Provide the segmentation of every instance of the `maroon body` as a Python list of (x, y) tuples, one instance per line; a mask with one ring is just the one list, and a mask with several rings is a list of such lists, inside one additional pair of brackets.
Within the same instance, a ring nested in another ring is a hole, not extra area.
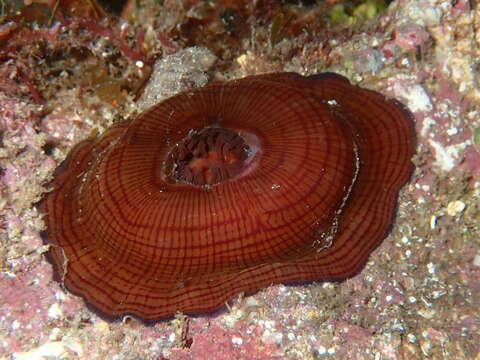
[(144, 319), (160, 319), (178, 312), (195, 313), (215, 310), (240, 292), (250, 293), (274, 283), (347, 278), (359, 271), (371, 253), (387, 235), (392, 223), (399, 190), (408, 181), (413, 169), (414, 138), (412, 115), (401, 104), (378, 93), (355, 86), (339, 75), (327, 74), (305, 77), (290, 72), (249, 77), (190, 90), (161, 102), (130, 121), (115, 125), (97, 139), (84, 141), (77, 145), (56, 172), (51, 185), (53, 189), (39, 203), (46, 222), (45, 240), (50, 244), (50, 255), (56, 269), (68, 290), (85, 298), (87, 302), (106, 316), (113, 317), (129, 313)]

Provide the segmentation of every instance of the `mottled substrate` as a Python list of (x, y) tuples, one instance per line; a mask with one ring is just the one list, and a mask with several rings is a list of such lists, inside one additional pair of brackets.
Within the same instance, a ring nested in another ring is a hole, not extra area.
[[(30, 359), (48, 355), (53, 358), (116, 359), (202, 359), (218, 353), (217, 359), (250, 358), (325, 359), (419, 359), (426, 358), (478, 359), (480, 339), (479, 299), (480, 287), (479, 179), (480, 157), (472, 139), (472, 131), (480, 126), (479, 74), (475, 72), (479, 40), (468, 34), (480, 34), (473, 20), (480, 17), (480, 9), (468, 10), (468, 1), (419, 0), (398, 0), (375, 22), (338, 32), (328, 31), (314, 36), (308, 32), (285, 31), (271, 47), (270, 24), (248, 18), (246, 31), (239, 31), (230, 23), (230, 34), (222, 43), (217, 36), (205, 37), (204, 44), (220, 59), (214, 64), (181, 63), (185, 57), (170, 55), (179, 77), (170, 74), (154, 86), (163, 94), (203, 84), (205, 77), (222, 79), (269, 71), (287, 70), (310, 74), (327, 70), (340, 72), (353, 80), (405, 102), (416, 116), (419, 151), (415, 159), (417, 170), (411, 182), (402, 192), (396, 226), (359, 275), (342, 283), (325, 283), (300, 286), (272, 286), (252, 296), (236, 300), (229, 309), (211, 315), (188, 318), (179, 314), (175, 319), (147, 327), (133, 319), (108, 324), (84, 307), (81, 300), (63, 292), (59, 284), (52, 281), (52, 271), (42, 254), (45, 250), (40, 239), (41, 217), (30, 205), (41, 196), (43, 184), (74, 143), (135, 110), (132, 93), (148, 64), (120, 54), (107, 39), (68, 29), (62, 29), (59, 38), (77, 50), (70, 56), (61, 57), (56, 53), (32, 73), (43, 99), (43, 105), (34, 105), (28, 87), (15, 81), (14, 62), (3, 62), (0, 69), (10, 77), (2, 77), (0, 101), (2, 135), (1, 168), (0, 327), (5, 335), (0, 342), (0, 358)], [(176, 9), (168, 0), (162, 16), (162, 31), (168, 32), (172, 22), (186, 24), (202, 16), (199, 9)], [(100, 91), (95, 91), (86, 75), (88, 68), (100, 71)], [(130, 89), (118, 104), (107, 95), (113, 90), (122, 95), (117, 79), (126, 80), (121, 86)], [(297, 12), (307, 20), (316, 7), (303, 7)], [(28, 63), (28, 46), (17, 51), (18, 57)], [(160, 54), (162, 45), (152, 41), (150, 47)], [(217, 31), (220, 23), (212, 21), (210, 31)], [(61, 79), (57, 68), (69, 68)], [(79, 50), (85, 47), (94, 55), (88, 56)], [(178, 38), (181, 48), (190, 42)]]

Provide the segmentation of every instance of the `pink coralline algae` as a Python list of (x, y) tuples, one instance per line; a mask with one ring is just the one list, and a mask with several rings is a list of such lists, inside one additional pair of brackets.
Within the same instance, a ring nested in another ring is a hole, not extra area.
[(424, 47), (427, 41), (430, 37), (429, 33), (427, 32), (425, 28), (419, 25), (414, 24), (412, 25), (406, 25), (398, 27), (394, 30), (393, 35), (394, 43), (404, 50), (412, 50), (421, 49), (421, 47)]
[[(2, 243), (0, 247), (0, 258), (2, 265), (2, 271), (0, 275), (0, 304), (2, 311), (0, 318), (0, 325), (7, 332), (0, 345), (0, 354), (19, 352), (24, 346), (25, 339), (35, 338), (39, 341), (48, 341), (49, 332), (43, 325), (58, 315), (48, 309), (55, 309), (56, 292), (48, 287), (53, 271), (40, 260), (45, 249), (39, 236), (37, 215), (30, 209), (28, 204), (36, 200), (41, 181), (55, 168), (56, 162), (52, 157), (43, 155), (41, 148), (45, 142), (45, 136), (38, 134), (37, 125), (40, 119), (39, 107), (8, 96), (8, 92), (1, 92), (0, 97), (0, 131), (3, 137), (2, 146), (0, 150), (0, 162), (1, 166), (0, 181), (1, 202), (0, 207), (3, 223), (0, 232)], [(67, 300), (61, 313), (66, 314), (71, 300)]]

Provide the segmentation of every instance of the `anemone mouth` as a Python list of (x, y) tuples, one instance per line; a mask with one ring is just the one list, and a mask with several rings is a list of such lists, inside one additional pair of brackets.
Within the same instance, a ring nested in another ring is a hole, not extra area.
[(233, 179), (239, 176), (247, 169), (254, 152), (251, 146), (247, 143), (246, 139), (237, 132), (229, 129), (218, 127), (207, 127), (199, 130), (191, 130), (188, 135), (175, 145), (168, 155), (164, 170), (166, 176), (166, 180), (170, 182), (177, 182), (199, 186), (207, 186), (216, 185)]

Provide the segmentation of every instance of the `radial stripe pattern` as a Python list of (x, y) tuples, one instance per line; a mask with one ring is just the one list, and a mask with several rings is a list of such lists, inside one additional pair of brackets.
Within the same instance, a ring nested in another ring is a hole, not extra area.
[(411, 160), (414, 150), (413, 122), (410, 112), (401, 104), (378, 93), (351, 85), (344, 77), (329, 73), (306, 77), (291, 73), (275, 73), (215, 84), (181, 93), (154, 106), (132, 120), (115, 125), (98, 138), (79, 143), (56, 171), (50, 185), (53, 189), (38, 203), (47, 224), (43, 237), (50, 245), (49, 256), (60, 279), (68, 290), (81, 296), (105, 317), (112, 318), (130, 314), (149, 320), (161, 319), (177, 312), (194, 313), (214, 311), (240, 292), (250, 293), (274, 283), (347, 278), (359, 271), (372, 251), (386, 236), (392, 223), (399, 190), (408, 180), (413, 168)]

